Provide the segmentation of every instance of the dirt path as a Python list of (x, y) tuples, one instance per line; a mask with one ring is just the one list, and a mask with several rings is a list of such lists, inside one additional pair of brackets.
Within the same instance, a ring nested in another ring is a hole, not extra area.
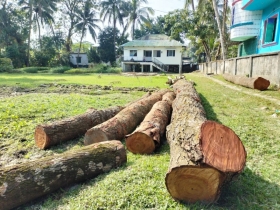
[(217, 79), (210, 75), (198, 74), (197, 75), (202, 77), (206, 77), (219, 84), (223, 86), (243, 93), (246, 94), (253, 96), (255, 96), (263, 99), (268, 100), (280, 106), (280, 100), (272, 97), (273, 96), (268, 96), (264, 95), (254, 92), (254, 90), (249, 90), (251, 89), (246, 90), (246, 89), (242, 87), (238, 87), (222, 81), (218, 79)]

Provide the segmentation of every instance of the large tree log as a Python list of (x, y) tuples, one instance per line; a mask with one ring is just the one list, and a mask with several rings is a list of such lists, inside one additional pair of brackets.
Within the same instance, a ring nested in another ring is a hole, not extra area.
[(104, 142), (87, 146), (77, 150), (54, 156), (41, 159), (27, 163), (3, 168), (0, 169), (0, 205), (2, 210), (14, 208), (30, 201), (34, 199), (50, 193), (60, 188), (76, 183), (93, 178), (102, 173), (108, 172), (108, 171), (121, 165), (127, 161), (126, 150), (120, 141), (111, 141), (109, 142)]
[(193, 86), (193, 84), (184, 80), (180, 80), (175, 83), (173, 87), (176, 97), (172, 104), (173, 110), (170, 124), (167, 128), (167, 139), (170, 146), (170, 156), (171, 156), (169, 168), (165, 179), (166, 187), (173, 198), (186, 202), (193, 203), (199, 201), (210, 203), (216, 201), (220, 195), (220, 188), (227, 182), (231, 180), (233, 176), (238, 175), (244, 167), (246, 158), (246, 152), (238, 136), (229, 128), (215, 122), (207, 121), (206, 114), (202, 105), (198, 94)]
[(269, 87), (270, 83), (270, 81), (265, 79), (261, 77), (254, 78), (250, 78), (243, 76), (234, 75), (228, 74), (223, 74), (224, 79), (235, 84), (236, 84), (253, 89), (262, 90), (260, 91), (265, 90)]
[(111, 118), (123, 109), (123, 107), (118, 106), (100, 110), (90, 109), (86, 111), (86, 113), (65, 119), (63, 120), (57, 121), (47, 124), (38, 125), (35, 130), (35, 144), (41, 149), (46, 149), (51, 146), (56, 145), (69, 140), (74, 139), (81, 136), (85, 134), (87, 130)]
[(152, 94), (148, 97), (144, 97), (144, 98), (136, 102), (131, 104), (125, 108), (112, 118), (88, 130), (85, 135), (84, 140), (85, 145), (87, 145), (98, 142), (110, 140), (115, 139), (120, 140), (124, 139), (126, 135), (130, 133), (139, 125), (146, 115), (151, 109), (156, 102), (161, 100), (163, 95), (170, 90), (161, 90)]
[(167, 124), (169, 123), (171, 114), (171, 108), (172, 102), (175, 97), (175, 92), (168, 92), (162, 97), (162, 101), (155, 103), (150, 112), (146, 116), (143, 121), (140, 125), (132, 134), (126, 135), (126, 145), (127, 149), (133, 153), (144, 154), (151, 154), (156, 148), (160, 146), (161, 140), (160, 142), (161, 137), (165, 134)]

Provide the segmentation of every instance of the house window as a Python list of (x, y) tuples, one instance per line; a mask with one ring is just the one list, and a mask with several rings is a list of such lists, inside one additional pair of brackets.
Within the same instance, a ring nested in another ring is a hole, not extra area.
[(81, 57), (76, 57), (76, 61), (77, 63), (81, 63)]
[(167, 50), (167, 57), (175, 57), (175, 50)]
[(276, 15), (271, 17), (266, 20), (265, 19), (264, 26), (264, 35), (263, 42), (264, 44), (272, 42), (273, 42), (277, 41), (275, 40), (276, 30), (278, 15)]
[(130, 56), (132, 57), (136, 57), (137, 55), (137, 50), (130, 50)]
[(144, 56), (147, 57), (152, 57), (152, 51), (144, 51)]
[(160, 50), (156, 50), (155, 52), (154, 50), (154, 57), (161, 57), (161, 51)]

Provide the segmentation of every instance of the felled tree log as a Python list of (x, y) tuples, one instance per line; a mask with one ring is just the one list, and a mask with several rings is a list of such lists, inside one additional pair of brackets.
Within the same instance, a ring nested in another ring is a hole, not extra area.
[(149, 96), (129, 105), (112, 118), (88, 130), (85, 135), (84, 140), (85, 145), (87, 145), (98, 142), (116, 139), (120, 140), (124, 139), (125, 135), (131, 133), (139, 125), (146, 115), (151, 109), (156, 102), (161, 100), (163, 95), (170, 90), (161, 90), (154, 93)]
[(168, 77), (168, 79), (166, 83), (167, 84), (171, 85), (170, 86), (176, 83), (178, 80), (183, 79), (186, 77), (183, 75), (179, 75), (181, 76), (177, 76), (173, 79), (172, 77)]
[(190, 203), (199, 201), (209, 203), (215, 202), (220, 197), (220, 190), (223, 185), (241, 172), (245, 165), (246, 157), (246, 152), (242, 143), (239, 138), (231, 129), (216, 122), (207, 121), (205, 111), (201, 103), (200, 98), (192, 83), (182, 80), (178, 80), (173, 87), (176, 97), (172, 104), (173, 110), (170, 124), (166, 131), (168, 143), (170, 144), (170, 156), (171, 156), (169, 168), (165, 180), (166, 186), (169, 192), (174, 199)]
[(169, 123), (171, 114), (171, 108), (172, 102), (175, 97), (175, 92), (168, 92), (162, 97), (162, 101), (156, 102), (149, 113), (146, 116), (143, 121), (140, 125), (132, 134), (126, 135), (126, 145), (127, 149), (133, 153), (144, 154), (151, 154), (156, 148), (160, 146), (161, 140), (160, 142), (161, 137), (165, 134), (167, 124)]
[(62, 120), (47, 124), (38, 125), (35, 129), (35, 144), (41, 149), (46, 149), (54, 145), (56, 145), (69, 140), (74, 139), (85, 134), (87, 130), (111, 118), (123, 109), (123, 107), (117, 106), (101, 110), (89, 109), (86, 113), (72, 117)]
[(235, 84), (236, 84), (253, 89), (261, 90), (259, 91), (265, 90), (269, 87), (270, 83), (270, 81), (265, 79), (261, 77), (254, 78), (250, 78), (243, 76), (234, 75), (228, 74), (223, 74), (224, 79)]
[(15, 208), (34, 199), (50, 193), (60, 188), (76, 183), (90, 179), (97, 176), (121, 165), (127, 161), (126, 150), (120, 141), (112, 141), (108, 142), (104, 142), (87, 146), (77, 150), (54, 156), (43, 158), (35, 161), (3, 168), (0, 169), (0, 202), (2, 210)]

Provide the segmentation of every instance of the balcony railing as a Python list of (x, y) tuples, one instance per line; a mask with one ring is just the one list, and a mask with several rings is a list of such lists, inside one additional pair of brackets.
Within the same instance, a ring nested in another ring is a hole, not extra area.
[(150, 62), (152, 61), (152, 57), (148, 57), (142, 56), (143, 57), (139, 56), (133, 56), (135, 57), (129, 56), (125, 56), (123, 59), (123, 61), (130, 62), (128, 61), (135, 62)]

